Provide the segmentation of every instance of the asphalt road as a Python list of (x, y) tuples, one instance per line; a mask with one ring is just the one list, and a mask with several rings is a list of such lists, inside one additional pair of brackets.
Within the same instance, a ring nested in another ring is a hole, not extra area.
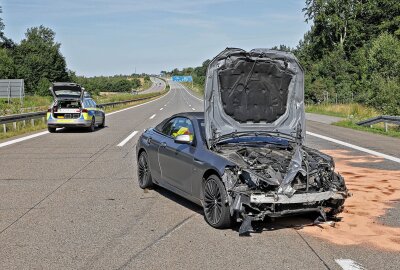
[[(237, 229), (217, 230), (207, 225), (203, 217), (201, 208), (161, 188), (145, 191), (138, 188), (136, 172), (135, 145), (140, 134), (144, 129), (155, 125), (165, 118), (175, 113), (185, 111), (202, 111), (203, 102), (185, 90), (178, 83), (171, 83), (171, 92), (154, 101), (106, 116), (106, 127), (91, 133), (77, 130), (69, 131), (60, 130), (52, 135), (47, 133), (25, 141), (0, 147), (0, 269), (262, 269), (356, 269), (360, 265), (366, 269), (400, 269), (399, 252), (389, 251), (366, 245), (348, 245), (336, 244), (279, 221), (265, 225), (265, 230), (250, 237), (239, 237)], [(309, 131), (399, 157), (400, 149), (399, 140), (349, 130), (313, 121), (307, 121)], [(337, 150), (346, 150), (355, 155), (361, 155), (365, 153), (313, 136), (307, 136), (307, 144), (318, 149)], [(389, 170), (399, 170), (399, 163), (391, 161), (370, 164)], [(303, 217), (289, 219), (289, 223), (302, 223)]]
[(161, 79), (154, 77), (150, 77), (150, 79), (152, 82), (152, 83), (151, 87), (147, 89), (140, 92), (141, 94), (146, 93), (160, 92), (161, 91), (164, 89), (165, 89), (166, 85), (165, 81)]

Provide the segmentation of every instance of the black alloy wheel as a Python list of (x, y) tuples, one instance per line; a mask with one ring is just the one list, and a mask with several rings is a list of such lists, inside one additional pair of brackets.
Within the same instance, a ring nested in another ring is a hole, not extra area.
[(151, 187), (153, 185), (151, 177), (151, 174), (149, 166), (146, 152), (142, 152), (139, 156), (138, 161), (138, 178), (139, 186), (144, 189), (145, 188)]
[(208, 223), (212, 226), (216, 228), (224, 228), (229, 227), (231, 223), (231, 219), (229, 207), (226, 202), (227, 197), (225, 187), (217, 176), (213, 175), (206, 180), (204, 188), (204, 208), (205, 218)]

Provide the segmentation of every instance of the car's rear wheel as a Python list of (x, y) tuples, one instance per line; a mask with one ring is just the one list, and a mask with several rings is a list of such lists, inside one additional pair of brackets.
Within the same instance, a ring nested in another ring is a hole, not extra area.
[(103, 118), (102, 122), (99, 126), (100, 128), (104, 128), (105, 124), (105, 116), (103, 113)]
[(48, 127), (48, 131), (51, 133), (55, 133), (56, 132), (56, 128), (52, 127)]
[(139, 156), (138, 161), (138, 179), (139, 185), (142, 189), (150, 187), (154, 186), (153, 185), (150, 169), (146, 152), (143, 151)]
[(91, 124), (88, 129), (89, 131), (90, 132), (96, 131), (95, 130), (95, 118), (93, 115), (92, 119)]
[(231, 218), (229, 206), (227, 202), (227, 194), (224, 186), (219, 178), (215, 175), (210, 175), (212, 176), (208, 177), (205, 183), (203, 195), (203, 201), (204, 213), (207, 223), (216, 228), (225, 228), (230, 227), (231, 223)]

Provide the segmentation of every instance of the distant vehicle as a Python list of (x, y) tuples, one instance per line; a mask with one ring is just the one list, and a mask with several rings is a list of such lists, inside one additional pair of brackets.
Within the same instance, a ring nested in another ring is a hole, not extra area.
[(95, 101), (91, 98), (89, 93), (85, 92), (85, 89), (78, 84), (66, 82), (56, 82), (49, 89), (54, 97), (54, 101), (47, 113), (47, 119), (48, 131), (52, 133), (56, 132), (56, 128), (67, 127), (82, 127), (87, 128), (90, 132), (94, 131), (96, 126), (102, 128), (105, 124), (105, 114), (101, 106), (98, 106)]
[(332, 157), (303, 145), (305, 139), (304, 80), (303, 70), (295, 57), (289, 53), (264, 49), (256, 49), (249, 52), (228, 48), (213, 59), (208, 67), (205, 94), (205, 112), (180, 113), (166, 119), (155, 127), (147, 130), (141, 135), (137, 144), (138, 175), (139, 187), (144, 188), (157, 184), (204, 207), (205, 220), (214, 228), (225, 228), (230, 226), (231, 222), (243, 221), (238, 233), (245, 234), (252, 231), (251, 222), (269, 217), (278, 217), (313, 212), (324, 220), (341, 212), (348, 193), (343, 177), (335, 171), (335, 164)]

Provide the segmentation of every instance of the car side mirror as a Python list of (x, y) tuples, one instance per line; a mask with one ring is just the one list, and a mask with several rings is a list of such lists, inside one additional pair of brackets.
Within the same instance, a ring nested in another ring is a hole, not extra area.
[(183, 135), (179, 135), (175, 137), (174, 142), (180, 144), (191, 144), (192, 142), (191, 136), (186, 134), (181, 134)]

